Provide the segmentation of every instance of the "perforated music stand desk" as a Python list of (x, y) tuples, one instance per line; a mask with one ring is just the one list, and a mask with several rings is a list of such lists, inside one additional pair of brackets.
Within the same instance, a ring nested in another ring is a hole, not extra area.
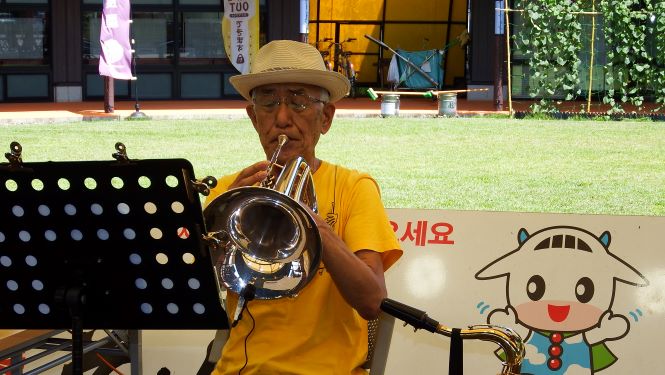
[(75, 371), (82, 329), (218, 329), (229, 328), (219, 297), (220, 293), (208, 249), (201, 237), (205, 227), (198, 193), (191, 181), (195, 181), (192, 165), (185, 159), (168, 160), (53, 162), (24, 163), (20, 165), (0, 164), (0, 329), (73, 329), (73, 364)]

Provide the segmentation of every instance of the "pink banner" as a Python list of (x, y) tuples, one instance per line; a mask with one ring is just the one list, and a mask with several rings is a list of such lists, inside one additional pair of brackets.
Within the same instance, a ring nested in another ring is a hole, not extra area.
[(129, 80), (133, 78), (131, 67), (132, 50), (129, 37), (130, 33), (129, 29), (130, 19), (130, 0), (104, 0), (100, 36), (101, 50), (99, 64), (99, 73), (103, 76), (108, 76), (117, 79)]

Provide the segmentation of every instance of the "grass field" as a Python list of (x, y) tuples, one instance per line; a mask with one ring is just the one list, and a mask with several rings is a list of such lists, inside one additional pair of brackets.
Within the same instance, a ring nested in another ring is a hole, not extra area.
[[(369, 119), (336, 119), (332, 130), (320, 140), (317, 156), (325, 160), (369, 172), (379, 181), (386, 206), (394, 208), (416, 208), (633, 215), (665, 215), (665, 124), (650, 122), (523, 120), (487, 118), (425, 119), (394, 118), (390, 119), (373, 118)], [(249, 120), (137, 121), (89, 122), (66, 124), (0, 125), (0, 150), (9, 151), (10, 142), (16, 140), (23, 145), (23, 161), (70, 160), (110, 160), (116, 141), (126, 144), (129, 157), (135, 159), (186, 158), (193, 164), (197, 177), (230, 173), (264, 157)]]

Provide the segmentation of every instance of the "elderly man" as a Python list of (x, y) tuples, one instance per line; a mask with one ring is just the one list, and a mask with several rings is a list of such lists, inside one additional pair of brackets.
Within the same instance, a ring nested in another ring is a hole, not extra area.
[[(305, 43), (283, 40), (268, 43), (259, 50), (252, 62), (250, 73), (232, 77), (231, 83), (241, 95), (249, 101), (246, 111), (254, 127), (267, 158), (271, 158), (277, 147), (278, 137), (283, 134), (289, 139), (279, 153), (278, 163), (283, 165), (294, 157), (302, 156), (311, 168), (319, 212), (313, 215), (322, 240), (321, 269), (296, 297), (270, 300), (254, 300), (247, 302), (245, 315), (231, 331), (213, 374), (363, 374), (362, 365), (366, 359), (368, 346), (367, 321), (379, 317), (381, 300), (387, 296), (384, 273), (402, 254), (382, 204), (378, 184), (368, 175), (318, 159), (315, 150), (319, 137), (330, 131), (335, 111), (335, 103), (347, 94), (350, 84), (340, 73), (327, 71), (319, 51)], [(238, 187), (256, 185), (266, 178), (268, 161), (260, 161), (235, 174), (223, 177), (208, 198), (207, 204), (223, 192)], [(228, 292), (227, 311), (231, 320), (238, 303), (238, 294)]]

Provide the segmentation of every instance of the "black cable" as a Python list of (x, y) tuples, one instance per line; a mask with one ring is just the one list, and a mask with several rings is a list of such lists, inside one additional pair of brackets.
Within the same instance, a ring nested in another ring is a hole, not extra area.
[(255, 327), (255, 320), (248, 307), (248, 303), (246, 303), (244, 307), (244, 310), (246, 310), (252, 321), (252, 326), (244, 341), (244, 346), (245, 362), (238, 372), (238, 375), (240, 375), (243, 370), (244, 370), (248, 363), (247, 344), (249, 336), (251, 335)]
[(231, 328), (235, 327), (242, 318), (242, 313), (245, 309), (245, 304), (254, 299), (256, 290), (255, 286), (252, 284), (247, 284), (242, 290), (236, 308), (237, 315), (231, 325)]

